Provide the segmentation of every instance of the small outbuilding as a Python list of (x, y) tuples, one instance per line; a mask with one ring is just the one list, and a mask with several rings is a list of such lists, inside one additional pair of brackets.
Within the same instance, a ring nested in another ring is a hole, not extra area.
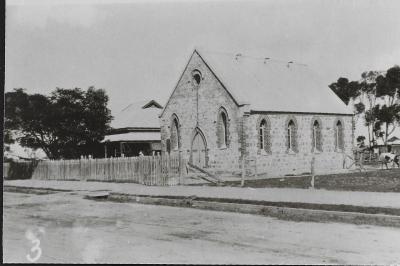
[(385, 145), (383, 141), (380, 138), (377, 142), (376, 140), (377, 145), (375, 146), (379, 149), (379, 153), (392, 152), (400, 155), (400, 138), (396, 136), (394, 136), (387, 140), (387, 145)]

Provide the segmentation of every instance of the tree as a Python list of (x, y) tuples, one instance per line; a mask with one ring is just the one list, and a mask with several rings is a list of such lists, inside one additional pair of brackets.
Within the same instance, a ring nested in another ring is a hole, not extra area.
[[(337, 82), (333, 83), (329, 86), (347, 105), (352, 100), (358, 102), (354, 104), (355, 115), (364, 115), (365, 124), (368, 128), (368, 135), (369, 143), (374, 143), (374, 136), (379, 137), (383, 139), (386, 145), (388, 137), (395, 131), (396, 124), (400, 122), (399, 104), (400, 96), (400, 66), (395, 66), (385, 71), (368, 71), (361, 73), (361, 81), (350, 81), (345, 78), (339, 78)], [(383, 131), (381, 127), (385, 127)]]
[[(399, 101), (400, 97), (400, 66), (395, 66), (386, 70), (386, 75), (379, 75), (376, 79), (376, 96), (383, 100), (384, 104), (382, 105), (378, 104), (374, 106), (374, 111), (377, 117), (377, 121), (380, 129), (380, 126), (384, 126), (385, 130), (384, 133), (385, 139), (384, 137), (385, 146), (387, 143), (388, 137), (393, 133), (396, 127), (396, 123), (400, 123), (400, 105)], [(389, 126), (391, 128), (389, 131)]]
[(359, 86), (360, 94), (358, 98), (359, 101), (358, 105), (362, 105), (364, 106), (363, 110), (356, 105), (355, 106), (356, 110), (356, 114), (364, 116), (365, 125), (368, 129), (368, 136), (369, 144), (374, 143), (375, 129), (374, 125), (375, 125), (377, 119), (373, 109), (376, 104), (376, 98), (377, 100), (376, 91), (376, 78), (382, 73), (377, 71), (366, 71), (361, 74), (361, 79), (359, 82)]
[[(384, 139), (385, 145), (387, 145), (387, 141), (389, 136), (392, 134), (396, 127), (395, 124), (396, 121), (400, 121), (400, 105), (396, 104), (390, 105), (392, 106), (385, 106), (387, 105), (380, 106), (379, 104), (375, 106), (374, 111), (376, 114), (378, 122), (376, 124), (376, 128), (380, 130), (382, 125), (384, 125), (385, 130), (381, 133), (384, 133), (379, 135)], [(389, 126), (392, 126), (391, 130), (389, 131)]]
[(100, 146), (100, 142), (109, 128), (109, 124), (112, 118), (110, 110), (107, 108), (108, 98), (104, 90), (91, 87), (85, 92), (79, 88), (71, 89), (66, 89), (56, 88), (49, 97), (39, 94), (28, 94), (22, 89), (16, 89), (5, 94), (5, 126), (6, 130), (16, 130), (22, 132), (22, 137), (18, 137), (17, 141), (23, 146), (35, 149), (39, 148), (43, 149), (47, 156), (52, 159), (67, 158), (78, 158), (83, 154), (92, 154), (95, 149)]
[(348, 82), (350, 81), (346, 78), (340, 77), (336, 82), (329, 85), (329, 87), (347, 106), (349, 103), (350, 99), (355, 98), (360, 95), (359, 85), (358, 82), (354, 81)]
[[(347, 106), (349, 104), (350, 100), (357, 101), (354, 105), (354, 112), (357, 119), (360, 115), (364, 117), (365, 124), (368, 128), (368, 139), (369, 143), (373, 142), (373, 132), (371, 132), (372, 126), (376, 119), (375, 114), (371, 110), (375, 103), (376, 96), (375, 95), (375, 79), (379, 72), (375, 71), (363, 72), (361, 76), (362, 77), (361, 81), (353, 81), (349, 82), (347, 78), (340, 77), (337, 81), (328, 86), (338, 95)], [(372, 134), (372, 140), (370, 139)]]

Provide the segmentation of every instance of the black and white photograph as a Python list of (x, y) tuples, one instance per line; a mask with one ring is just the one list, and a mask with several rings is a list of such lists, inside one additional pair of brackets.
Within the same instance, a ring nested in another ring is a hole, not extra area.
[(26, 0), (5, 0), (4, 25), (3, 202), (2, 247), (3, 263), (112, 264), (196, 264), (232, 265), (245, 264), (272, 265), (400, 265), (400, 0)]

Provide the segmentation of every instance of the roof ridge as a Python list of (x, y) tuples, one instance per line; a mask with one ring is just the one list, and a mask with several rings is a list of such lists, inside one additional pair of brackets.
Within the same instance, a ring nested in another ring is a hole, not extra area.
[(140, 108), (142, 108), (144, 104), (145, 105), (153, 101), (154, 101), (159, 104), (156, 100), (152, 99), (150, 100), (140, 100), (132, 102), (125, 107), (120, 111), (120, 113), (128, 109), (132, 106), (140, 106)]
[(268, 62), (282, 64), (286, 64), (284, 65), (289, 66), (288, 64), (299, 66), (307, 67), (308, 65), (304, 63), (298, 62), (295, 60), (286, 60), (269, 56), (255, 56), (247, 54), (240, 52), (235, 53), (233, 52), (226, 52), (207, 50), (198, 49), (196, 50), (202, 53), (217, 54), (225, 56), (231, 56), (236, 59), (240, 58), (244, 58), (249, 59), (256, 61), (261, 61), (265, 63)]

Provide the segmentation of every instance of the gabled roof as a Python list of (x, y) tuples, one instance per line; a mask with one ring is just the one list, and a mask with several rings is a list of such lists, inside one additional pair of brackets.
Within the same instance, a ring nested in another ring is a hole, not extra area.
[(152, 107), (155, 107), (161, 109), (163, 108), (159, 103), (154, 100), (151, 100), (151, 101), (147, 103), (143, 106), (141, 107), (144, 109)]
[(120, 112), (115, 116), (111, 123), (111, 127), (115, 129), (124, 128), (160, 128), (158, 116), (162, 110), (162, 106), (155, 100), (149, 101), (140, 101), (132, 103), (126, 107)]
[(326, 84), (323, 83), (315, 72), (308, 66), (300, 64), (285, 62), (269, 59), (249, 57), (249, 56), (224, 53), (201, 51), (194, 51), (201, 57), (239, 105), (246, 104), (250, 104), (250, 110), (255, 111), (290, 112), (311, 113), (353, 114), (351, 108), (343, 103)]

